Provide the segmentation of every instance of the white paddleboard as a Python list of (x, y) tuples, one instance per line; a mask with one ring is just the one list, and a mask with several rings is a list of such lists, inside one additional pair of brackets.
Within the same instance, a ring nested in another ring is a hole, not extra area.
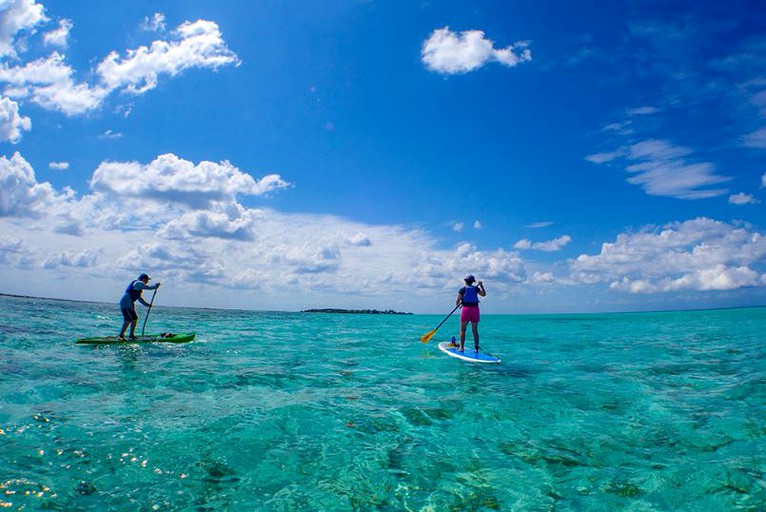
[(466, 361), (476, 363), (481, 363), (498, 364), (502, 361), (500, 359), (490, 354), (481, 351), (477, 352), (467, 346), (463, 352), (459, 352), (459, 346), (454, 345), (450, 342), (442, 342), (438, 344), (440, 350), (450, 356)]

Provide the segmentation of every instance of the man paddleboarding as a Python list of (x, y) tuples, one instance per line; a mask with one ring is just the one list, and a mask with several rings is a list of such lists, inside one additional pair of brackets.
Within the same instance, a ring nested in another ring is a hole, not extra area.
[(154, 285), (149, 285), (150, 278), (146, 273), (141, 273), (136, 280), (131, 281), (120, 301), (120, 305), (124, 321), (122, 328), (118, 336), (121, 340), (125, 340), (125, 331), (130, 324), (130, 330), (129, 339), (136, 339), (135, 332), (138, 320), (138, 316), (135, 309), (135, 302), (138, 301), (148, 308), (151, 305), (142, 298), (142, 290), (156, 290), (162, 284), (158, 282)]
[(456, 300), (456, 307), (462, 304), (462, 308), (460, 322), (460, 339), (459, 352), (464, 352), (466, 329), (469, 322), (471, 323), (473, 335), (475, 352), (479, 352), (479, 339), (478, 324), (480, 320), (479, 301), (479, 296), (483, 297), (487, 295), (482, 281), (478, 281), (475, 285), (476, 279), (471, 273), (464, 277), (465, 286), (461, 288), (458, 292)]

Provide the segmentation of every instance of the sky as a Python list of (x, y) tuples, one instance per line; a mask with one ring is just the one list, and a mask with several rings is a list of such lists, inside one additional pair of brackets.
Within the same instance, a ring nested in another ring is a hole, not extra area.
[(128, 283), (143, 271), (162, 284), (155, 303), (165, 305), (291, 311), (320, 307), (392, 309), (417, 313), (448, 314), (467, 272), (486, 283), (482, 311), (489, 314), (633, 311), (766, 305), (766, 5), (761, 1), (528, 0), (395, 2), (374, 0), (154, 1), (0, 0), (0, 293), (117, 303)]

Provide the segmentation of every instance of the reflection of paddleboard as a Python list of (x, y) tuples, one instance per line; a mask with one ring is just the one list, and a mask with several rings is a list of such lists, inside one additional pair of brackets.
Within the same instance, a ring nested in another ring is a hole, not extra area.
[(441, 342), (438, 346), (440, 350), (450, 356), (461, 359), (465, 361), (476, 363), (492, 363), (497, 364), (501, 362), (501, 360), (493, 355), (482, 352), (474, 352), (472, 347), (466, 346), (464, 352), (458, 352), (459, 346), (455, 345), (450, 342)]
[(162, 334), (151, 334), (143, 336), (138, 336), (134, 339), (123, 339), (113, 336), (82, 338), (77, 340), (77, 344), (118, 344), (141, 343), (154, 343), (158, 342), (179, 343), (184, 343), (192, 341), (195, 337), (195, 333), (174, 334), (170, 333)]

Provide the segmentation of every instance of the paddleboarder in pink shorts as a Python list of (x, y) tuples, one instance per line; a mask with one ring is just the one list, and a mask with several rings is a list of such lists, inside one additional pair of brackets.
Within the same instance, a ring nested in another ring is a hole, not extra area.
[(475, 352), (479, 352), (479, 339), (478, 324), (480, 320), (479, 301), (479, 296), (483, 297), (487, 295), (482, 281), (476, 282), (475, 278), (471, 273), (464, 277), (465, 285), (458, 292), (456, 300), (456, 306), (462, 305), (460, 324), (460, 352), (464, 351), (466, 329), (469, 322), (471, 323), (474, 342)]

